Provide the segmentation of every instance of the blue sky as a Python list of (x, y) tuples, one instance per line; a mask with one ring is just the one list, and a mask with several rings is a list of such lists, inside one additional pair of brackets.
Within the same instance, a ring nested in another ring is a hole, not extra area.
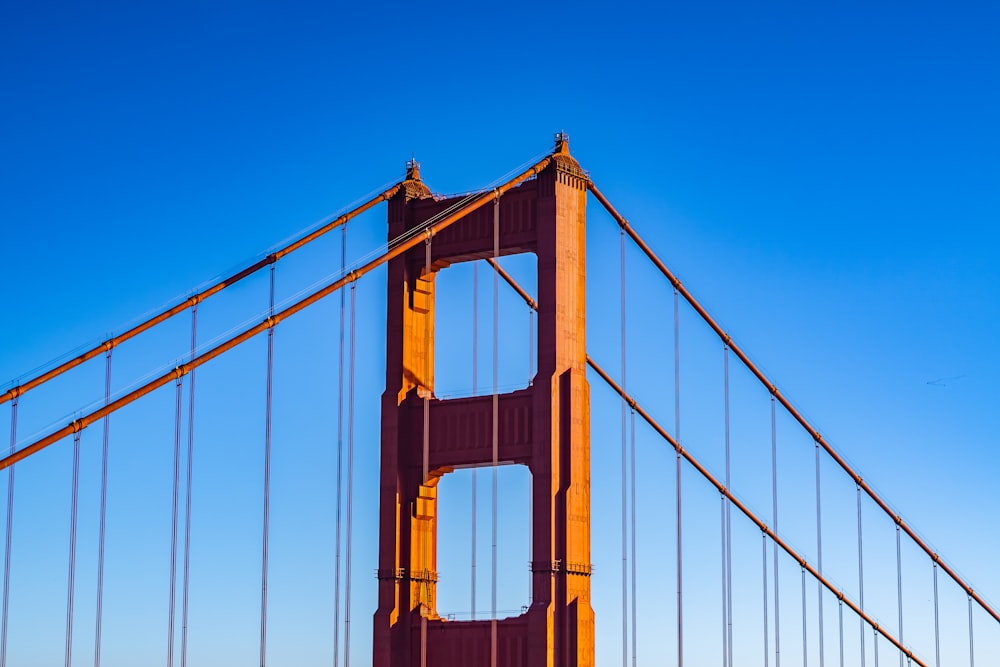
[[(234, 3), (152, 5), (107, 2), (94, 6), (52, 3), (5, 7), (0, 14), (3, 96), (0, 108), (0, 199), (6, 283), (0, 342), (0, 383), (5, 383), (212, 279), (402, 174), (403, 162), (415, 155), (431, 188), (445, 193), (475, 189), (550, 147), (553, 132), (566, 129), (580, 163), (703, 303), (833, 444), (989, 599), (1000, 602), (994, 481), (999, 462), (995, 426), (1000, 360), (993, 341), (1000, 314), (996, 224), (1000, 216), (1000, 55), (995, 36), (1000, 11), (992, 3), (839, 3), (835, 6), (729, 3), (504, 7)], [(630, 248), (630, 375), (638, 393), (670, 419), (669, 291)], [(591, 201), (591, 345), (595, 358), (617, 368), (617, 232)], [(720, 351), (687, 315), (683, 341), (690, 340), (691, 433), (714, 470), (721, 470), (717, 436)], [(359, 288), (359, 353), (368, 363), (358, 441), (370, 435), (381, 391), (382, 273)], [(102, 369), (94, 365), (24, 409), (24, 436), (100, 396)], [(610, 661), (620, 655), (618, 571), (613, 548), (596, 554), (595, 603), (600, 620), (599, 651)], [(332, 388), (289, 350), (324, 331), (336, 337), (338, 302), (276, 334), (279, 356), (286, 345), (288, 386)], [(183, 353), (187, 323), (181, 321), (115, 362), (122, 385)], [(37, 611), (61, 641), (67, 497), (36, 517), (54, 542), (52, 609)], [(223, 332), (266, 307), (266, 281), (254, 280), (205, 315), (207, 331)], [(278, 272), (281, 297), (336, 269), (338, 238)], [(618, 405), (593, 377), (594, 443), (614, 464), (620, 437)], [(159, 475), (170, 462), (172, 395), (155, 395), (166, 429), (154, 438), (164, 459), (121, 459), (121, 476)], [(36, 466), (37, 485), (64, 493), (68, 442)], [(216, 497), (218, 516), (244, 516), (247, 528), (230, 544), (254, 544), (254, 517), (233, 492)], [(353, 226), (350, 247), (361, 254), (383, 239), (382, 209)], [(252, 409), (241, 419), (199, 422), (199, 433), (245, 427), (246, 442), (258, 437)], [(747, 454), (745, 494), (761, 512), (771, 508), (752, 473), (761, 462)], [(223, 596), (243, 596), (253, 617), (253, 562)], [(747, 441), (759, 436), (759, 397), (746, 387)], [(236, 378), (263, 359), (259, 340), (231, 362)], [(256, 504), (254, 469), (232, 470), (232, 483)], [(502, 303), (513, 331), (525, 331), (526, 312), (512, 298)], [(596, 489), (616, 518), (616, 477)], [(227, 552), (206, 549), (194, 563), (204, 573)], [(155, 643), (165, 636), (164, 622), (137, 622)], [(364, 550), (357, 564), (359, 587), (372, 584)], [(205, 402), (226, 401), (221, 365), (218, 398), (206, 379)], [(320, 634), (328, 606), (318, 594), (314, 621)], [(359, 592), (354, 613), (369, 620), (371, 603)], [(359, 624), (354, 641), (362, 664), (368, 636)], [(275, 620), (276, 656), (291, 633)], [(315, 654), (293, 659), (322, 661), (329, 648), (317, 640)], [(126, 609), (128, 578), (122, 574), (117, 608)], [(288, 421), (309, 400), (288, 398)], [(213, 649), (206, 640), (191, 657), (208, 660)], [(654, 568), (659, 542), (641, 546)], [(511, 266), (530, 285), (530, 262)], [(160, 526), (162, 493), (149, 500)], [(468, 272), (448, 282), (459, 295)], [(481, 270), (482, 305), (492, 287)], [(642, 497), (655, 507), (657, 483)], [(128, 433), (124, 415), (113, 437)], [(117, 537), (123, 563), (128, 538)]]

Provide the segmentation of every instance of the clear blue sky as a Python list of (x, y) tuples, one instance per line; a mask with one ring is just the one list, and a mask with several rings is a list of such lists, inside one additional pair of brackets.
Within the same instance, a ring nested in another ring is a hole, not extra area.
[[(994, 3), (841, 3), (823, 8), (794, 3), (688, 3), (491, 7), (468, 5), (339, 6), (245, 2), (80, 5), (41, 2), (0, 9), (0, 213), (5, 283), (0, 345), (0, 386), (225, 272), (402, 173), (403, 162), (415, 154), (432, 189), (449, 193), (477, 188), (551, 146), (553, 132), (567, 130), (574, 155), (693, 292), (821, 431), (987, 598), (1000, 603), (995, 477), (1000, 465), (996, 422), (1000, 360), (994, 341), (1000, 315), (997, 223), (1000, 219), (1000, 11)], [(38, 635), (11, 634), (20, 661), (50, 641), (39, 665), (61, 659), (69, 442), (37, 465), (37, 486), (64, 494), (35, 508), (43, 534), (19, 533), (20, 544), (52, 545), (51, 608), (16, 611), (24, 621), (39, 618)], [(635, 388), (672, 418), (669, 346), (669, 294), (630, 249), (632, 360)], [(370, 446), (381, 390), (382, 273), (363, 285), (359, 335), (368, 403), (359, 402), (359, 440)], [(619, 563), (613, 540), (595, 552), (599, 649), (610, 665), (620, 654)], [(213, 498), (220, 517), (229, 497), (248, 548), (246, 576), (224, 589), (248, 614), (246, 637), (254, 639), (255, 514), (235, 501), (258, 502), (250, 463), (236, 493)], [(24, 412), (23, 438), (100, 395), (101, 368), (94, 366)], [(165, 622), (125, 622), (130, 579), (123, 573), (109, 603), (108, 641), (130, 635), (162, 661)], [(617, 284), (605, 294), (592, 281), (590, 338), (595, 357), (617, 369)], [(619, 407), (594, 377), (594, 441), (616, 466)], [(120, 464), (118, 479), (162, 474), (170, 463), (172, 394), (156, 397), (164, 425), (155, 438), (162, 458)], [(591, 201), (593, 275), (617, 279), (615, 229)], [(359, 536), (356, 649), (358, 664), (366, 662), (373, 560)], [(340, 247), (331, 238), (327, 258), (314, 254), (278, 277), (282, 297), (333, 271)], [(256, 280), (208, 319), (219, 333), (263, 309), (264, 282)], [(133, 380), (184, 350), (184, 322), (160, 335), (172, 351), (147, 369), (136, 347)], [(162, 540), (169, 523), (169, 478), (163, 477), (149, 529)], [(358, 223), (358, 255), (382, 239), (383, 210)], [(259, 448), (255, 421), (199, 422), (200, 434), (246, 428), (247, 447)], [(203, 576), (228, 558), (224, 549), (202, 552), (193, 565)], [(239, 373), (263, 363), (259, 341), (231, 363)], [(336, 327), (336, 300), (301, 327)], [(603, 483), (611, 522), (617, 521), (617, 473)], [(295, 664), (324, 664), (329, 647), (319, 640)], [(704, 420), (718, 430), (718, 391), (708, 388)], [(718, 440), (705, 427), (704, 458), (719, 471)], [(328, 601), (316, 593), (316, 634), (330, 625)], [(329, 553), (329, 528), (316, 518), (318, 538), (317, 562)], [(164, 599), (165, 570), (158, 560), (146, 578), (161, 577), (149, 596)], [(297, 340), (292, 325), (277, 334), (279, 356)], [(745, 494), (765, 514), (771, 505), (748, 480)], [(90, 621), (77, 631), (80, 656), (90, 655)], [(191, 660), (210, 660), (212, 643), (202, 635)], [(372, 508), (361, 505), (358, 535), (369, 535)], [(275, 652), (295, 643), (277, 620)], [(12, 605), (44, 597), (39, 590), (13, 592)], [(302, 362), (286, 367), (289, 386), (310, 368)], [(206, 380), (205, 401), (231, 399)], [(704, 342), (705, 368), (718, 371), (711, 342)], [(717, 621), (706, 621), (706, 641), (717, 642)], [(646, 309), (634, 303), (646, 292), (659, 298)], [(359, 483), (372, 479), (377, 462), (369, 461)], [(124, 548), (130, 537), (120, 531), (110, 544)], [(81, 591), (79, 604), (91, 613), (92, 597)], [(289, 398), (288, 415), (309, 401)], [(194, 615), (215, 607), (196, 599)], [(219, 527), (203, 518), (206, 535)], [(895, 623), (894, 605), (882, 620)]]

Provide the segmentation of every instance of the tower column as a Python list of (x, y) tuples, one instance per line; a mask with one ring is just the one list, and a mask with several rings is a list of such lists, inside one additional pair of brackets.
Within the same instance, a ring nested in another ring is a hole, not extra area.
[[(433, 398), (434, 279), (436, 272), (456, 262), (493, 256), (493, 206), (481, 208), (434, 237), (429, 272), (423, 247), (388, 262), (386, 388), (382, 398), (380, 497), (379, 605), (374, 618), (374, 667), (419, 667), (422, 652), (432, 667), (490, 667), (493, 633), (497, 643), (497, 667), (591, 667), (594, 663), (594, 617), (590, 599), (590, 505), (589, 386), (586, 378), (585, 299), (585, 212), (587, 179), (560, 134), (551, 162), (536, 178), (506, 192), (500, 203), (500, 254), (535, 252), (538, 264), (538, 372), (531, 387), (499, 396), (499, 462), (525, 464), (532, 474), (532, 605), (524, 614), (495, 621), (450, 621), (439, 618), (436, 607), (437, 502), (450, 502), (437, 496), (437, 481), (456, 466), (486, 466), (492, 462), (492, 396), (444, 400)], [(389, 239), (396, 238), (456, 202), (432, 198), (413, 164), (403, 188), (389, 203)], [(428, 434), (427, 472), (424, 463), (424, 434)]]

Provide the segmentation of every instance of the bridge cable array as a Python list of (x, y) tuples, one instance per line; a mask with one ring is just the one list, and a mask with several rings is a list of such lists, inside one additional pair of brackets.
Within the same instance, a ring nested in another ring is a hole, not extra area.
[(979, 606), (996, 621), (1000, 624), (1000, 614), (995, 610), (952, 568), (948, 565), (927, 544), (837, 452), (733, 341), (730, 337), (643, 240), (627, 220), (620, 214), (590, 179), (587, 185), (588, 189), (660, 272), (681, 294), (699, 316), (732, 351), (757, 380), (770, 392), (789, 414), (857, 484), (872, 501), (903, 530), (912, 541), (931, 559), (939, 563), (941, 567)]
[(234, 274), (215, 282), (181, 302), (158, 313), (118, 335), (107, 339), (83, 353), (0, 394), (0, 403), (10, 401), (108, 350), (146, 331), (263, 269), (274, 264), (283, 257), (297, 250), (381, 202), (389, 199), (400, 189), (402, 182), (397, 183), (358, 206), (296, 240), (276, 250)]
[[(909, 660), (926, 667), (926, 663), (920, 660), (898, 640), (881, 627), (857, 605), (847, 599), (844, 593), (827, 580), (824, 576), (777, 535), (776, 528), (772, 529), (734, 496), (728, 486), (714, 477), (686, 450), (643, 410), (634, 399), (588, 356), (587, 363), (631, 408), (639, 413), (649, 425), (674, 447), (678, 456), (687, 460), (697, 471), (719, 491), (723, 501), (720, 506), (723, 553), (722, 583), (723, 633), (723, 663), (728, 662), (728, 625), (726, 612), (728, 599), (726, 587), (726, 507), (733, 504), (762, 531), (764, 538), (771, 538), (775, 548), (775, 583), (777, 583), (777, 548), (781, 548), (799, 564), (802, 577), (803, 636), (807, 639), (808, 631), (807, 620), (806, 573), (816, 579), (821, 585), (837, 596), (840, 610), (841, 622), (841, 647), (843, 642), (842, 608), (845, 602), (860, 618), (862, 630), (866, 624), (871, 627), (876, 637), (880, 633)], [(777, 511), (777, 473), (775, 395), (771, 392), (772, 489), (773, 511), (776, 525)], [(494, 261), (490, 261), (491, 266), (525, 301), (531, 308), (537, 308), (537, 304), (523, 288)], [(807, 645), (803, 641), (803, 666), (808, 663)], [(679, 391), (679, 376), (675, 376), (675, 386)], [(678, 336), (675, 330), (675, 350), (678, 349)], [(675, 397), (675, 407), (680, 404)], [(841, 662), (844, 652), (841, 648)], [(776, 650), (776, 657), (781, 654)]]
[[(727, 666), (733, 667), (731, 507), (734, 504), (761, 528), (765, 545), (764, 580), (765, 644), (767, 640), (766, 540), (770, 537), (774, 544), (775, 666), (780, 664), (780, 630), (778, 613), (778, 552), (779, 545), (802, 565), (804, 663), (809, 658), (805, 650), (807, 636), (805, 572), (817, 578), (820, 664), (823, 665), (823, 587), (838, 595), (839, 624), (840, 624), (840, 662), (843, 664), (843, 608), (846, 598), (823, 578), (820, 449), (821, 446), (855, 480), (858, 500), (859, 607), (848, 601), (848, 605), (861, 619), (861, 663), (865, 663), (865, 624), (873, 628), (873, 654), (878, 663), (878, 635), (881, 634), (900, 651), (900, 663), (905, 655), (909, 661), (925, 665), (903, 646), (901, 531), (905, 531), (933, 559), (935, 650), (940, 665), (940, 632), (937, 587), (938, 558), (798, 413), (737, 347), (640, 239), (628, 223), (615, 212), (591, 182), (588, 187), (620, 223), (622, 240), (622, 387), (615, 389), (623, 396), (623, 650), (627, 664), (627, 593), (626, 593), (627, 553), (625, 487), (626, 469), (626, 408), (631, 409), (631, 442), (632, 498), (632, 662), (636, 663), (635, 426), (636, 410), (658, 431), (662, 431), (625, 391), (625, 283), (624, 236), (627, 232), (674, 286), (675, 333), (675, 438), (660, 432), (674, 446), (677, 454), (678, 663), (682, 663), (681, 458), (685, 458), (719, 489), (723, 501), (723, 649)], [(12, 404), (10, 455), (0, 460), (0, 469), (9, 466), (0, 667), (5, 667), (13, 502), (13, 463), (72, 433), (74, 441), (74, 482), (71, 503), (69, 583), (67, 592), (67, 633), (66, 665), (70, 667), (72, 652), (72, 609), (76, 558), (76, 518), (78, 509), (79, 451), (82, 430), (101, 418), (105, 423), (99, 581), (103, 580), (103, 525), (106, 500), (107, 438), (110, 413), (172, 380), (177, 384), (171, 559), (170, 645), (167, 664), (173, 664), (176, 559), (178, 545), (179, 462), (180, 463), (181, 392), (184, 374), (192, 374), (189, 404), (189, 450), (186, 500), (184, 599), (182, 646), (186, 647), (188, 545), (190, 540), (191, 454), (193, 449), (193, 374), (196, 368), (266, 329), (268, 333), (268, 374), (265, 430), (264, 534), (262, 543), (261, 664), (265, 665), (272, 373), (273, 374), (273, 328), (278, 322), (350, 283), (351, 284), (351, 408), (349, 418), (347, 569), (350, 570), (351, 466), (353, 461), (353, 381), (356, 280), (373, 268), (411, 248), (420, 240), (411, 230), (407, 238), (390, 242), (387, 251), (347, 275), (343, 259), (340, 278), (312, 292), (276, 315), (274, 302), (274, 270), (278, 252), (230, 278), (232, 282), (223, 281), (123, 334), (107, 341), (96, 350), (106, 350), (107, 376), (104, 406), (19, 450), (16, 450), (16, 421), (18, 399), (24, 392), (96, 355), (88, 352), (0, 396), (0, 402), (9, 400)], [(726, 410), (726, 484), (721, 485), (705, 471), (680, 446), (679, 328), (677, 317), (679, 295), (682, 294), (703, 319), (724, 339)], [(772, 413), (773, 532), (741, 505), (731, 492), (728, 382), (730, 348), (770, 392)], [(777, 467), (774, 404), (779, 400), (793, 418), (815, 439), (818, 570), (809, 566), (777, 537)], [(192, 308), (192, 352), (189, 362), (114, 401), (110, 400), (111, 349), (120, 343), (190, 306)], [(897, 641), (871, 620), (864, 610), (864, 551), (862, 542), (862, 490), (896, 521), (897, 603), (899, 613), (899, 637)], [(195, 355), (195, 321), (198, 302), (264, 266), (270, 266), (271, 292), (267, 319), (198, 356)], [(494, 256), (490, 262), (498, 270), (494, 277), (493, 586), (491, 663), (496, 664), (497, 460), (498, 455), (498, 277), (502, 275), (496, 260), (499, 255), (499, 195), (546, 166), (548, 158), (494, 191)], [(425, 227), (429, 273), (431, 236), (488, 202), (489, 196), (470, 195)], [(970, 663), (974, 663), (973, 601), (996, 619), (998, 615), (943, 562), (941, 565), (968, 595)], [(345, 612), (345, 666), (349, 655), (350, 574), (347, 579), (346, 610)], [(99, 592), (94, 664), (100, 664), (101, 594)], [(341, 295), (341, 396), (343, 392), (343, 293)], [(328, 224), (324, 232), (348, 221), (347, 214)], [(342, 436), (338, 434), (338, 505)], [(610, 380), (590, 359), (592, 368), (615, 388)], [(297, 242), (285, 248), (293, 250), (309, 241)], [(529, 371), (533, 365), (533, 348), (529, 350)], [(427, 473), (427, 442), (425, 437), (425, 482)], [(529, 327), (533, 326), (533, 311), (529, 311)], [(382, 199), (372, 199), (365, 206), (373, 205)], [(182, 664), (187, 651), (182, 647)], [(340, 537), (338, 506), (338, 546)], [(473, 588), (475, 584), (473, 549)], [(383, 193), (398, 190), (399, 185)], [(473, 366), (475, 392), (475, 360)], [(426, 429), (426, 399), (425, 397), (425, 429)]]

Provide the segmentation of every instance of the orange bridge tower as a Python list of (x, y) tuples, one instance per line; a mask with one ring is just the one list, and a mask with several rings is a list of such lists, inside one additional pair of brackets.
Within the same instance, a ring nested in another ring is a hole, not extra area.
[[(559, 134), (551, 162), (538, 174), (434, 236), (432, 241), (388, 262), (386, 388), (382, 398), (378, 602), (374, 620), (374, 667), (593, 667), (594, 661), (594, 618), (590, 595), (590, 510), (589, 387), (586, 377), (585, 300), (585, 214), (587, 177), (569, 153), (566, 138)], [(499, 620), (453, 621), (439, 617), (436, 610), (437, 562), (437, 482), (457, 467), (489, 466), (496, 462), (526, 465), (531, 472), (532, 604), (523, 615)], [(434, 398), (435, 274), (453, 263), (527, 252), (537, 255), (537, 375), (529, 388), (502, 394), (445, 400)], [(413, 163), (403, 187), (388, 203), (388, 238), (395, 239), (455, 204), (457, 199), (434, 200)]]

